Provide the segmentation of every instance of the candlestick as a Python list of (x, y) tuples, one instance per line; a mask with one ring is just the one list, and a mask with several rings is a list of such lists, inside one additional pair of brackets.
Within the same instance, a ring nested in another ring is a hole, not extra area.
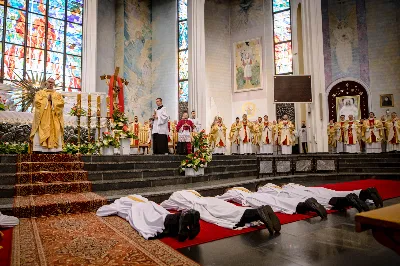
[(110, 99), (108, 95), (106, 99), (107, 107), (107, 117), (110, 117)]
[(91, 116), (91, 94), (88, 94), (88, 116)]
[(97, 117), (100, 117), (101, 115), (101, 99), (99, 94), (97, 97)]
[(80, 92), (77, 96), (77, 115), (80, 116), (81, 112), (81, 96)]

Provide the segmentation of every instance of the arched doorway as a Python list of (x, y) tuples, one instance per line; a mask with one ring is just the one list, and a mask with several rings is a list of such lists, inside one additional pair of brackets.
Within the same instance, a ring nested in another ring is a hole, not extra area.
[(355, 119), (367, 118), (369, 110), (368, 105), (368, 93), (366, 89), (363, 85), (358, 82), (350, 80), (346, 80), (336, 83), (330, 90), (328, 96), (329, 120), (333, 119), (334, 121), (338, 121), (338, 116), (342, 114), (346, 115), (346, 120), (348, 115), (349, 114), (356, 114)]

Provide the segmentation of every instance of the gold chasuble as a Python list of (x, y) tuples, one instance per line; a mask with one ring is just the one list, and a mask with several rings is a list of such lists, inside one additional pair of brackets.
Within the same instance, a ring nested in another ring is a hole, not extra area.
[(44, 89), (36, 93), (34, 103), (35, 110), (30, 139), (33, 144), (33, 151), (50, 152), (57, 152), (62, 150), (63, 143), (64, 125), (63, 114), (64, 100), (61, 94), (51, 89)]

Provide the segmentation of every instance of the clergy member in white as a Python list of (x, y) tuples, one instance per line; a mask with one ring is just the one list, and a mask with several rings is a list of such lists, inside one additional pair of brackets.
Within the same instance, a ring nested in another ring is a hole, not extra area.
[(242, 118), (243, 118), (238, 128), (239, 132), (240, 150), (240, 154), (250, 154), (254, 151), (252, 151), (252, 147), (251, 138), (253, 125), (247, 118), (247, 114), (243, 114)]
[(202, 197), (196, 190), (181, 190), (173, 193), (168, 200), (161, 203), (161, 206), (170, 210), (183, 210), (194, 209), (200, 213), (200, 218), (205, 221), (226, 228), (232, 229), (245, 226), (250, 223), (260, 220), (265, 224), (271, 235), (274, 231), (279, 232), (281, 228), (280, 222), (270, 206), (263, 206), (257, 209), (241, 207), (214, 197)]
[(130, 195), (116, 200), (111, 204), (102, 206), (97, 210), (96, 214), (103, 217), (113, 215), (117, 215), (128, 221), (133, 228), (138, 231), (138, 233), (146, 239), (158, 238), (164, 236), (178, 236), (178, 241), (184, 241), (188, 237), (192, 239), (198, 234), (200, 229), (199, 222), (199, 213), (193, 210), (187, 210), (190, 212), (172, 214), (161, 206), (152, 201), (150, 201), (146, 198), (139, 195)]
[(315, 212), (322, 218), (326, 218), (327, 214), (326, 209), (313, 198), (310, 198), (305, 200), (302, 198), (297, 198), (279, 197), (268, 193), (258, 192), (252, 192), (245, 188), (241, 187), (234, 187), (226, 190), (226, 192), (222, 195), (216, 196), (216, 198), (222, 199), (226, 201), (233, 201), (242, 205), (243, 206), (249, 206), (255, 208), (265, 205), (270, 205), (274, 212), (280, 212), (288, 214), (292, 214), (297, 213), (304, 214), (309, 211)]
[(262, 131), (260, 147), (260, 154), (273, 154), (273, 148), (274, 136), (273, 138), (274, 132), (274, 128), (273, 123), (268, 121), (268, 116), (266, 115), (264, 115), (263, 129)]
[(6, 228), (13, 227), (19, 224), (19, 219), (17, 217), (5, 215), (0, 212), (0, 228)]
[(168, 119), (169, 117), (165, 108), (162, 103), (162, 99), (157, 97), (156, 102), (158, 107), (154, 111), (153, 117), (154, 119), (152, 131), (153, 141), (152, 145), (153, 147), (153, 154), (168, 154), (168, 136), (169, 132), (168, 127)]
[(344, 146), (344, 133), (345, 131), (344, 126), (346, 122), (345, 119), (345, 115), (341, 115), (340, 117), (340, 121), (336, 122), (335, 124), (336, 138), (337, 142), (336, 151), (337, 153), (341, 153), (345, 151)]
[(345, 132), (344, 139), (345, 148), (345, 152), (352, 153), (359, 153), (360, 151), (360, 146), (358, 142), (360, 133), (361, 133), (359, 129), (359, 123), (358, 121), (354, 121), (354, 117), (350, 113), (349, 118), (349, 120), (345, 122), (344, 128)]
[(279, 140), (279, 144), (281, 147), (282, 151), (282, 155), (285, 155), (292, 154), (292, 147), (294, 144), (294, 127), (293, 123), (289, 120), (288, 121), (288, 117), (286, 114), (282, 117), (282, 121), (278, 123)]
[(392, 112), (391, 117), (391, 119), (386, 122), (387, 136), (387, 151), (390, 152), (396, 151), (400, 151), (400, 119), (398, 119), (396, 112)]
[(307, 134), (307, 129), (305, 121), (302, 121), (302, 125), (300, 129), (298, 130), (299, 142), (299, 143), (301, 146), (302, 153), (303, 153), (307, 154), (308, 150), (308, 144), (307, 146), (308, 141)]
[(374, 113), (370, 111), (368, 119), (364, 121), (362, 134), (365, 142), (366, 148), (366, 153), (381, 153), (382, 149), (381, 145), (383, 133), (383, 126), (381, 121), (376, 119)]
[(292, 183), (286, 184), (281, 187), (270, 183), (265, 185), (257, 188), (258, 192), (268, 193), (279, 197), (300, 198), (305, 200), (311, 197), (315, 198), (318, 202), (326, 208), (329, 209), (333, 207), (340, 209), (350, 206), (357, 208), (360, 212), (364, 210), (369, 210), (368, 206), (364, 202), (372, 199), (376, 207), (384, 206), (382, 200), (376, 188), (370, 188), (361, 190), (345, 191), (337, 191), (321, 187), (307, 187), (297, 184)]
[(193, 110), (191, 113), (191, 118), (189, 120), (193, 121), (191, 122), (195, 125), (195, 129), (194, 127), (193, 132), (197, 132), (197, 133), (201, 131), (202, 129), (200, 121), (197, 117), (196, 119), (196, 111)]

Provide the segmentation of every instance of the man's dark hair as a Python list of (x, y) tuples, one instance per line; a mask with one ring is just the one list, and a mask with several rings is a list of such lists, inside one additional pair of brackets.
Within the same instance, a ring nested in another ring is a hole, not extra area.
[(162, 101), (162, 98), (158, 97), (158, 98), (155, 99), (158, 100)]
[(191, 111), (192, 113), (197, 111), (194, 110)]
[(236, 119), (239, 119), (239, 117), (236, 117)]

